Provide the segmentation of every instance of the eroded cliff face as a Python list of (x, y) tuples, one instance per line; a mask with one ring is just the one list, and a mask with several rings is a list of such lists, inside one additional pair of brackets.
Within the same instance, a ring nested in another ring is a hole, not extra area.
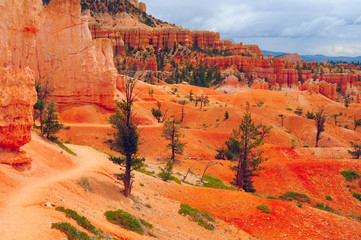
[(0, 0), (0, 98), (0, 148), (6, 148), (15, 150), (30, 141), (31, 137), (30, 130), (33, 124), (32, 117), (33, 109), (36, 99), (36, 94), (34, 84), (34, 75), (32, 70), (28, 67), (31, 55), (34, 54), (35, 47), (34, 45), (35, 33), (39, 31), (40, 23), (40, 14), (42, 7), (42, 2), (38, 0)]
[(114, 109), (114, 99), (116, 75), (116, 71), (113, 61), (113, 55), (111, 43), (109, 39), (98, 39), (93, 41), (88, 26), (88, 16), (81, 16), (81, 9), (80, 0), (52, 0), (42, 13), (44, 20), (36, 39), (36, 52), (32, 66), (33, 70), (35, 71), (38, 79), (45, 79), (50, 81), (51, 86), (54, 90), (53, 97), (59, 108), (85, 104), (95, 104), (108, 109)]
[(196, 46), (201, 49), (214, 50), (227, 50), (236, 55), (240, 54), (251, 55), (257, 57), (263, 56), (262, 52), (257, 45), (250, 45), (236, 44), (230, 41), (220, 39), (220, 33), (209, 31), (194, 31), (177, 27), (164, 27), (160, 28), (140, 27), (122, 27), (118, 28), (104, 27), (92, 21), (92, 24), (89, 25), (90, 30), (94, 39), (103, 38), (107, 38), (112, 40), (115, 55), (120, 54), (124, 54), (124, 47), (136, 51), (140, 49), (145, 49), (148, 47), (154, 47), (164, 49), (173, 48), (175, 43), (190, 47)]

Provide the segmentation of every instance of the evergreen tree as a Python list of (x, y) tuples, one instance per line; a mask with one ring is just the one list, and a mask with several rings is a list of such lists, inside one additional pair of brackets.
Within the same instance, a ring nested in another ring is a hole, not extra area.
[(160, 109), (158, 109), (152, 108), (151, 111), (152, 111), (152, 115), (157, 119), (158, 123), (160, 123), (161, 118), (163, 115)]
[(132, 109), (133, 102), (136, 95), (133, 94), (136, 82), (134, 79), (127, 79), (126, 86), (125, 90), (126, 98), (120, 102), (116, 101), (117, 109), (115, 110), (115, 114), (110, 117), (109, 121), (116, 130), (117, 130), (114, 134), (115, 140), (112, 145), (112, 149), (124, 155), (124, 157), (119, 157), (111, 156), (110, 160), (117, 164), (125, 167), (125, 173), (120, 175), (119, 179), (123, 181), (124, 185), (124, 195), (128, 197), (130, 196), (133, 182), (131, 172), (136, 169), (140, 168), (143, 164), (145, 160), (144, 158), (138, 158), (137, 156), (139, 141), (139, 134), (137, 130), (137, 127), (134, 122), (134, 115)]
[(42, 135), (44, 135), (43, 128), (43, 115), (46, 110), (49, 99), (50, 94), (54, 91), (50, 88), (50, 84), (49, 80), (45, 80), (43, 77), (41, 80), (36, 80), (35, 83), (35, 87), (37, 94), (37, 101), (33, 108), (34, 108), (34, 121), (38, 119), (40, 120), (40, 130)]
[(159, 176), (163, 181), (167, 181), (170, 180), (173, 173), (173, 163), (172, 161), (168, 161), (168, 162), (165, 168), (161, 168), (161, 173), (160, 171)]
[(283, 128), (284, 122), (285, 115), (284, 114), (280, 114), (278, 115), (281, 119), (281, 125)]
[(229, 119), (229, 114), (227, 110), (224, 115), (224, 119), (227, 120)]
[(56, 140), (57, 138), (53, 135), (55, 134), (62, 129), (63, 129), (63, 125), (59, 123), (59, 119), (57, 113), (56, 115), (56, 111), (55, 104), (51, 102), (52, 103), (47, 104), (44, 112), (42, 118), (43, 127), (43, 131), (42, 134), (47, 138), (52, 140)]
[(351, 142), (352, 147), (354, 151), (348, 150), (349, 153), (356, 159), (360, 159), (361, 153), (361, 145), (359, 145), (353, 142)]
[(164, 123), (163, 129), (162, 131), (162, 135), (165, 139), (170, 141), (170, 142), (167, 146), (167, 148), (171, 149), (172, 152), (171, 157), (171, 161), (174, 162), (175, 160), (175, 155), (178, 154), (180, 155), (183, 154), (184, 147), (185, 143), (181, 142), (179, 139), (181, 136), (180, 129), (181, 127), (179, 123), (173, 118), (172, 120), (169, 120)]
[(249, 111), (249, 103), (247, 103), (247, 109), (242, 120), (238, 130), (233, 130), (233, 132), (226, 144), (229, 155), (233, 160), (237, 161), (236, 165), (231, 168), (236, 172), (234, 180), (232, 183), (240, 189), (242, 189), (248, 192), (255, 192), (253, 185), (253, 177), (259, 175), (255, 172), (264, 169), (258, 165), (265, 161), (268, 160), (262, 157), (262, 151), (256, 151), (257, 148), (263, 145), (263, 141), (265, 137), (269, 134), (271, 127), (267, 127), (261, 124), (256, 125), (253, 121), (251, 117), (251, 113)]
[(325, 115), (324, 110), (322, 107), (315, 115), (315, 119), (314, 119), (316, 127), (317, 127), (316, 142), (316, 149), (318, 146), (318, 142), (320, 138), (321, 133), (325, 131), (324, 125), (326, 120), (326, 116)]
[(354, 126), (354, 131), (356, 131), (357, 127), (360, 126), (361, 126), (361, 119), (354, 119), (354, 123), (355, 127)]

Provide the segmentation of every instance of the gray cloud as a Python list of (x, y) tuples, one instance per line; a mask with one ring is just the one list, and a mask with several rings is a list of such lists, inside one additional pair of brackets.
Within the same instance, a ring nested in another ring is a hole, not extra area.
[(149, 13), (158, 18), (191, 29), (213, 30), (221, 33), (222, 38), (249, 43), (256, 43), (263, 49), (278, 51), (295, 52), (303, 54), (315, 54), (361, 56), (361, 0), (292, 0), (221, 0), (192, 0), (173, 0), (169, 1), (161, 0), (142, 0), (147, 3)]

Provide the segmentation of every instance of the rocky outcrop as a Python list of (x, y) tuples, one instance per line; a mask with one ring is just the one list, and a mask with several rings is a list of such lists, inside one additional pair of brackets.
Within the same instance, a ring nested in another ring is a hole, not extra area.
[(277, 77), (277, 85), (282, 88), (285, 88), (298, 89), (298, 71), (295, 69), (283, 69), (282, 71), (278, 72)]
[(343, 94), (345, 94), (350, 90), (348, 89), (353, 89), (356, 85), (357, 77), (356, 75), (342, 74), (325, 74), (321, 76), (320, 75), (320, 80), (324, 80), (325, 82), (337, 84), (337, 88), (341, 90), (339, 91)]
[(325, 81), (321, 81), (321, 82), (318, 80), (308, 79), (304, 84), (300, 84), (299, 86), (299, 90), (303, 91), (307, 91), (306, 90), (313, 93), (319, 93), (335, 101), (337, 98), (337, 86), (336, 84), (328, 83)]
[(220, 39), (220, 33), (209, 31), (194, 31), (177, 27), (148, 28), (144, 27), (136, 27), (108, 28), (103, 27), (99, 24), (93, 22), (93, 23), (89, 25), (90, 30), (94, 39), (103, 38), (108, 38), (112, 40), (115, 55), (119, 54), (123, 54), (124, 46), (131, 50), (145, 49), (148, 47), (154, 47), (162, 49), (173, 48), (175, 43), (189, 47), (193, 47), (195, 46), (201, 49), (225, 51), (226, 50), (230, 51), (233, 54), (238, 54), (251, 55), (257, 57), (263, 56), (262, 52), (257, 45), (250, 45), (236, 44), (230, 41)]
[(301, 63), (302, 61), (301, 56), (299, 54), (293, 53), (295, 54), (287, 54), (280, 56), (276, 57), (276, 59), (283, 61), (287, 61), (297, 63)]
[(228, 94), (232, 94), (237, 92), (249, 89), (249, 87), (246, 83), (242, 82), (240, 82), (238, 78), (233, 75), (232, 75), (223, 80), (223, 81), (221, 86), (216, 89), (218, 91), (223, 92)]
[(34, 43), (35, 33), (39, 31), (40, 23), (40, 18), (39, 14), (42, 8), (42, 2), (37, 0), (0, 0), (0, 98), (0, 148), (6, 148), (15, 150), (30, 141), (31, 137), (30, 130), (33, 123), (32, 118), (33, 106), (36, 101), (36, 96), (33, 71), (28, 66), (30, 61), (30, 57), (34, 52), (35, 48)]
[(110, 39), (98, 39), (93, 41), (88, 26), (89, 16), (81, 16), (81, 11), (80, 0), (52, 0), (43, 12), (44, 22), (36, 38), (36, 55), (32, 67), (36, 73), (39, 80), (43, 78), (49, 80), (52, 88), (54, 89), (53, 96), (55, 101), (60, 108), (70, 106), (85, 104), (95, 104), (108, 109), (114, 109), (114, 97), (115, 91), (116, 71), (113, 61), (113, 53)]

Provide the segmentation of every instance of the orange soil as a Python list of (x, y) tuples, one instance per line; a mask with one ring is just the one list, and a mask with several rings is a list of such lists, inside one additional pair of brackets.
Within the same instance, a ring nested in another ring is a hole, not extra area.
[[(257, 122), (272, 126), (272, 132), (262, 149), (269, 160), (262, 165), (266, 168), (254, 180), (257, 193), (273, 196), (277, 196), (288, 191), (294, 191), (306, 194), (311, 198), (311, 204), (306, 204), (301, 208), (292, 203), (262, 198), (241, 192), (210, 189), (175, 185), (171, 183), (158, 183), (151, 187), (155, 193), (161, 192), (165, 197), (190, 204), (191, 206), (206, 210), (246, 231), (263, 239), (361, 239), (360, 222), (347, 219), (346, 215), (361, 215), (360, 202), (351, 196), (352, 191), (361, 192), (358, 182), (348, 183), (339, 172), (348, 169), (361, 169), (358, 161), (349, 159), (350, 141), (359, 141), (361, 137), (360, 132), (334, 126), (334, 119), (330, 116), (327, 120), (326, 131), (322, 133), (319, 144), (323, 148), (313, 148), (316, 133), (313, 121), (297, 115), (286, 108), (303, 107), (303, 115), (308, 111), (315, 111), (320, 107), (324, 107), (329, 116), (335, 113), (344, 113), (337, 120), (339, 125), (353, 127), (353, 116), (361, 117), (361, 110), (357, 104), (352, 104), (349, 109), (320, 95), (296, 91), (283, 92), (263, 90), (250, 90), (228, 95), (211, 90), (187, 85), (166, 85), (158, 87), (142, 83), (138, 87), (145, 89), (139, 94), (134, 106), (141, 134), (140, 155), (145, 156), (149, 164), (164, 165), (171, 153), (166, 148), (167, 143), (161, 135), (162, 124), (158, 123), (151, 113), (151, 108), (156, 106), (156, 100), (161, 102), (163, 112), (168, 111), (168, 117), (174, 115), (178, 120), (183, 106), (185, 114), (182, 132), (184, 136), (183, 141), (187, 143), (184, 155), (179, 157), (175, 165), (175, 170), (184, 173), (191, 167), (195, 173), (202, 174), (207, 164), (214, 159), (216, 152), (228, 138), (232, 130), (237, 128), (246, 107), (246, 102), (250, 103), (253, 120)], [(108, 122), (98, 120), (80, 124), (74, 124), (73, 118), (63, 117), (64, 122), (70, 126), (70, 130), (63, 130), (60, 136), (63, 141), (68, 140), (73, 143), (93, 146), (103, 151), (114, 153), (109, 148), (108, 139), (112, 138), (113, 131)], [(230, 170), (228, 161), (217, 161), (218, 164), (208, 169), (207, 173), (217, 177), (227, 183), (232, 180), (234, 173)], [(188, 95), (191, 89), (194, 95), (208, 94), (210, 101), (209, 105), (201, 109), (190, 102), (184, 106), (177, 103)], [(343, 215), (341, 216), (312, 208), (317, 202), (322, 202)], [(267, 204), (272, 211), (269, 215), (262, 213), (255, 207), (262, 203)], [(98, 119), (99, 111), (87, 110), (88, 118)], [(286, 115), (283, 128), (279, 114)], [(231, 118), (224, 120), (224, 114), (227, 110)], [(147, 88), (154, 89), (154, 94), (150, 96)], [(333, 201), (326, 201), (325, 195), (330, 195)], [(64, 116), (79, 114), (76, 110), (67, 110), (75, 112)], [(102, 120), (111, 113), (102, 113)], [(154, 183), (155, 179), (147, 177), (147, 181)], [(118, 92), (118, 99), (122, 99), (122, 93)], [(260, 101), (264, 102), (263, 106), (257, 107)], [(172, 95), (172, 88), (179, 89)]]

